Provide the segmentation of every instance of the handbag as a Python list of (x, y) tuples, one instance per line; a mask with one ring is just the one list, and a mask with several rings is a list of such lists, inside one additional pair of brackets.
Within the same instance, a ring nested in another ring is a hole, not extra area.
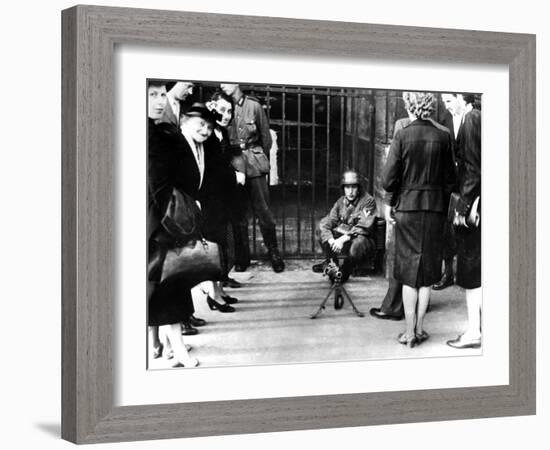
[(164, 215), (161, 220), (162, 227), (160, 232), (153, 237), (154, 245), (150, 252), (150, 261), (148, 265), (148, 280), (159, 283), (174, 279), (179, 279), (183, 281), (190, 287), (207, 280), (221, 280), (223, 274), (219, 245), (203, 238), (200, 229), (202, 218), (201, 211), (191, 196), (174, 188)]
[(447, 219), (450, 222), (455, 226), (469, 228), (478, 228), (480, 221), (480, 213), (479, 208), (480, 200), (480, 196), (477, 196), (471, 206), (471, 208), (458, 193), (451, 193), (449, 204)]
[(215, 281), (221, 280), (223, 275), (219, 245), (203, 238), (190, 240), (184, 245), (171, 248), (167, 250), (165, 255), (160, 278), (161, 283), (167, 280), (176, 279), (184, 280), (190, 288), (204, 281), (210, 280)]
[(193, 198), (184, 192), (180, 192), (177, 188), (173, 188), (170, 199), (165, 212), (161, 220), (161, 224), (171, 237), (177, 242), (187, 241), (199, 232), (202, 219), (202, 215), (200, 210)]

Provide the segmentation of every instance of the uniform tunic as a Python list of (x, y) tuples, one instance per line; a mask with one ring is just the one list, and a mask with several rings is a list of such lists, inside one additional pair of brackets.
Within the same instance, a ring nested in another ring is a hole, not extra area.
[[(234, 118), (229, 129), (230, 143), (241, 148), (245, 164), (246, 184), (246, 192), (255, 216), (256, 215), (265, 246), (270, 252), (277, 249), (276, 225), (274, 217), (270, 208), (269, 193), (266, 176), (270, 169), (268, 152), (272, 145), (272, 141), (267, 116), (258, 100), (244, 94), (234, 105)], [(246, 249), (236, 249), (236, 252), (244, 255), (248, 254), (248, 236), (241, 225), (240, 230), (244, 231), (240, 245), (247, 247)], [(242, 217), (242, 224), (246, 221), (246, 217)]]
[(374, 239), (371, 235), (372, 228), (376, 211), (376, 203), (373, 197), (368, 194), (364, 194), (351, 203), (345, 196), (340, 197), (335, 203), (328, 215), (323, 218), (320, 223), (320, 241), (327, 258), (337, 260), (339, 255), (333, 252), (328, 242), (332, 238), (337, 238), (347, 233), (352, 239), (344, 244), (341, 253), (345, 258), (342, 267), (343, 276), (342, 281), (346, 280), (353, 267), (364, 261), (368, 254), (373, 252), (376, 247)]
[(354, 202), (350, 202), (344, 195), (336, 201), (328, 215), (323, 218), (320, 223), (321, 238), (321, 242), (326, 242), (334, 237), (334, 233), (345, 234), (341, 232), (345, 230), (353, 238), (361, 235), (365, 236), (369, 235), (373, 223), (372, 218), (376, 212), (376, 203), (373, 197), (368, 194), (364, 194), (361, 198), (357, 198)]
[(246, 162), (245, 173), (248, 178), (259, 177), (269, 173), (269, 156), (268, 152), (272, 145), (272, 140), (269, 128), (269, 123), (266, 114), (258, 100), (256, 98), (244, 95), (235, 104), (234, 118), (229, 129), (229, 135), (232, 144), (239, 145), (242, 150)]

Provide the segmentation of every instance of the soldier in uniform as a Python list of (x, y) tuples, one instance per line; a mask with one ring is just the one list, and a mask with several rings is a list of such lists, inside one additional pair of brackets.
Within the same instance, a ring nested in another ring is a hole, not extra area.
[(328, 215), (323, 218), (320, 223), (320, 242), (326, 256), (326, 261), (313, 266), (313, 272), (322, 272), (329, 261), (338, 264), (339, 255), (344, 257), (341, 269), (343, 283), (348, 279), (353, 268), (361, 262), (365, 260), (369, 253), (375, 252), (376, 246), (371, 232), (376, 216), (376, 203), (373, 197), (367, 193), (363, 193), (358, 173), (352, 169), (344, 173), (342, 177), (342, 185), (344, 193), (335, 203)]
[[(234, 99), (234, 119), (229, 129), (230, 144), (240, 147), (245, 163), (246, 189), (253, 210), (258, 219), (264, 243), (268, 252), (274, 272), (282, 272), (285, 267), (278, 250), (275, 221), (269, 205), (269, 194), (266, 176), (270, 169), (268, 153), (272, 143), (267, 116), (258, 100), (248, 95), (244, 95), (238, 84), (220, 84), (222, 91)], [(236, 270), (243, 271), (249, 263), (248, 234), (246, 214), (244, 215), (239, 228), (235, 233)]]

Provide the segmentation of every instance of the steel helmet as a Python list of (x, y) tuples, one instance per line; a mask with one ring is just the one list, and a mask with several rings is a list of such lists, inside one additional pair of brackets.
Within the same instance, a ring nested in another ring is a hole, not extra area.
[(348, 170), (343, 173), (341, 181), (341, 185), (343, 186), (350, 185), (355, 185), (360, 186), (360, 178), (358, 173), (354, 170)]

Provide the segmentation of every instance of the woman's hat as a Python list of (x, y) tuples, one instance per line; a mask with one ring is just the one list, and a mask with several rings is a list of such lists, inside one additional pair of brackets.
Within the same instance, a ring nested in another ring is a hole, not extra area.
[(210, 110), (206, 107), (204, 103), (199, 103), (197, 102), (192, 105), (185, 113), (186, 116), (191, 117), (199, 117), (205, 120), (214, 124), (216, 123), (216, 121), (221, 119), (221, 116), (214, 110)]

